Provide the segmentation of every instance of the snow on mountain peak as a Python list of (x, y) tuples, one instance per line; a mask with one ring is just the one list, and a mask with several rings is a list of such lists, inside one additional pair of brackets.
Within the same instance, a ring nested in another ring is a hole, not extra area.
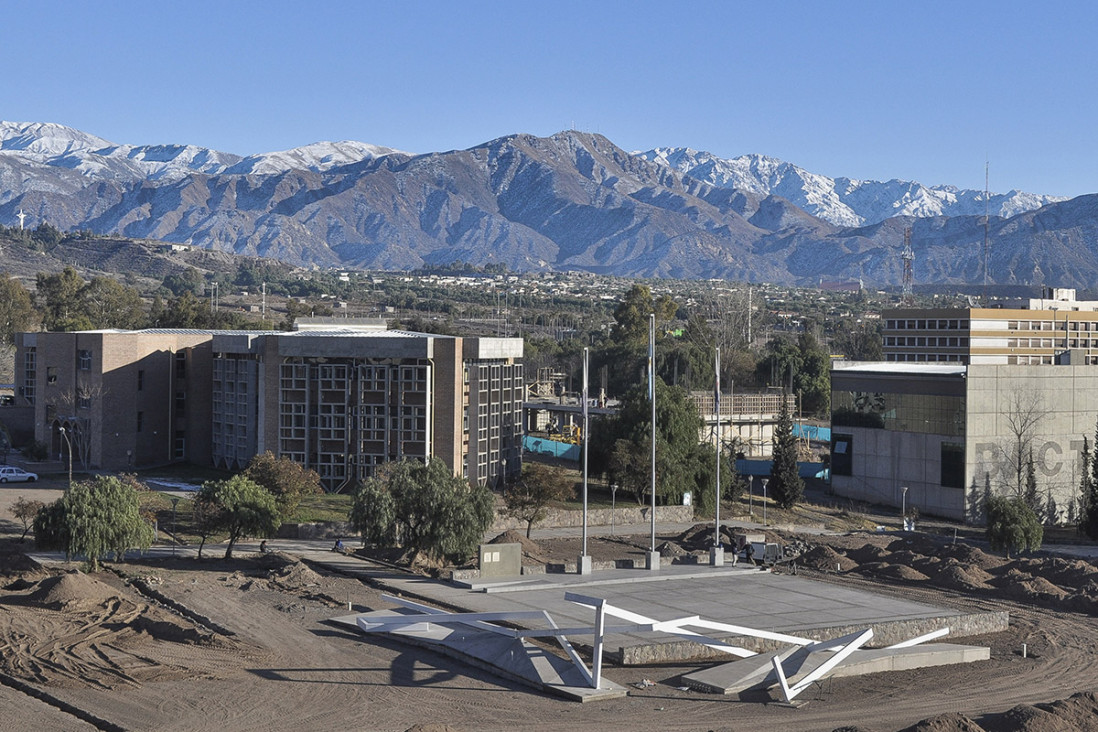
[(207, 174), (247, 174), (262, 175), (279, 174), (291, 170), (309, 170), (320, 172), (330, 168), (401, 152), (392, 148), (354, 141), (320, 142), (293, 149), (243, 157), (192, 145), (120, 145), (75, 129), (52, 123), (24, 123), (0, 121), (0, 155), (9, 154), (44, 165), (71, 169), (86, 175), (100, 175), (121, 179), (173, 179), (195, 172)]
[(232, 174), (250, 174), (257, 175), (276, 174), (292, 169), (302, 169), (320, 172), (331, 168), (402, 152), (391, 148), (354, 141), (340, 141), (338, 142), (318, 142), (292, 149), (248, 156), (225, 172)]
[[(983, 191), (961, 190), (951, 186), (926, 187), (919, 183), (895, 179), (884, 182), (829, 177), (809, 172), (795, 165), (770, 157), (755, 154), (726, 159), (687, 148), (657, 148), (637, 155), (651, 161), (672, 167), (679, 172), (717, 187), (741, 190), (760, 196), (775, 195), (783, 197), (813, 215), (839, 226), (861, 226), (897, 216), (929, 217), (934, 216), (981, 215), (985, 212)], [(1006, 194), (993, 194), (987, 204), (994, 215), (1008, 217), (1065, 199), (1057, 197), (1012, 191)]]

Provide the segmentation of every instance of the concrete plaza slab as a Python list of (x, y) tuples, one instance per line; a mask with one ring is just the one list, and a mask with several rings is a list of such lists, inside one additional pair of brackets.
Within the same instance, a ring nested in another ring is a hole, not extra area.
[[(661, 621), (693, 615), (709, 620), (816, 639), (833, 638), (866, 628), (874, 629), (874, 646), (891, 645), (948, 626), (951, 638), (1004, 630), (1008, 621), (1007, 613), (971, 613), (866, 592), (824, 582), (745, 567), (710, 567), (694, 565), (671, 565), (655, 571), (639, 569), (604, 570), (587, 575), (552, 574), (517, 577), (462, 586), (449, 582), (392, 573), (370, 579), (393, 592), (425, 600), (438, 606), (472, 612), (548, 611), (560, 627), (589, 627), (595, 618), (592, 609), (564, 600), (566, 590), (604, 599), (614, 605)], [(626, 666), (729, 656), (669, 634), (615, 634), (607, 637), (606, 659)], [(354, 574), (356, 560), (336, 555), (306, 557), (344, 573)], [(730, 643), (759, 653), (782, 647), (764, 639), (723, 636)], [(576, 635), (569, 640), (582, 647), (591, 640)]]

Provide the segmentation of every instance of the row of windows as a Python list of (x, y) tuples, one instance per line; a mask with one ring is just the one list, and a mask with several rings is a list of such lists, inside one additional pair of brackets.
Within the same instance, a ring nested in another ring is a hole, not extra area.
[(886, 353), (885, 360), (891, 362), (963, 362), (966, 356), (958, 354), (927, 354), (923, 353), (915, 354), (904, 354)]
[(921, 336), (917, 337), (913, 336), (909, 337), (899, 336), (885, 336), (885, 346), (912, 347), (969, 347), (969, 337), (929, 337)]
[(885, 329), (892, 330), (904, 329), (909, 330), (967, 330), (969, 326), (969, 319), (963, 319), (887, 319)]

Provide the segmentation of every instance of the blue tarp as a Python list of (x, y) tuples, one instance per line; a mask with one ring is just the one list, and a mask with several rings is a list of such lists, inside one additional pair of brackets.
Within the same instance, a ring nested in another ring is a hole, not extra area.
[(814, 425), (798, 425), (796, 423), (793, 427), (793, 436), (799, 438), (805, 438), (815, 441), (830, 442), (831, 438), (831, 429)]
[[(750, 476), (770, 476), (772, 460), (752, 459), (736, 460), (736, 470), (739, 475)], [(799, 475), (803, 478), (816, 478), (827, 479), (828, 471), (823, 462), (798, 462)]]
[(523, 447), (524, 451), (561, 458), (578, 462), (581, 458), (581, 449), (579, 445), (530, 436), (523, 436)]

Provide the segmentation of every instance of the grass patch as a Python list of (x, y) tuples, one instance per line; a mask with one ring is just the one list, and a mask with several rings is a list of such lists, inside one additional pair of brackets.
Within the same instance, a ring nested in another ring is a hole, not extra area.
[(341, 494), (322, 494), (303, 498), (296, 512), (287, 522), (294, 523), (303, 523), (333, 521), (347, 521), (353, 499), (351, 495)]

